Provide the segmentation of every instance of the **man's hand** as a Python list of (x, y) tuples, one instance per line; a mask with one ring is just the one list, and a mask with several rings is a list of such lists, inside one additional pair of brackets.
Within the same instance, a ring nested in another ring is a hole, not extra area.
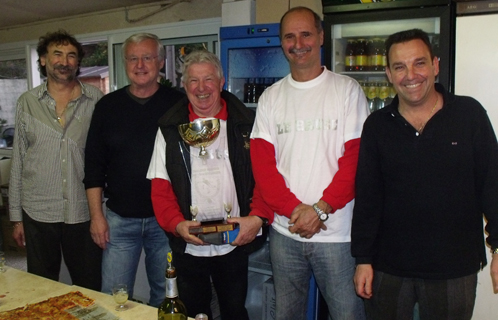
[(498, 293), (498, 254), (493, 254), (492, 257), (492, 259), (490, 267), (490, 271), (492, 280), (493, 288), (494, 293)]
[(309, 239), (315, 234), (320, 232), (320, 230), (327, 230), (326, 226), (319, 219), (317, 214), (311, 206), (301, 203), (294, 209), (291, 215), (289, 231), (293, 233), (299, 234), (301, 237)]
[(24, 248), (25, 246), (25, 237), (23, 223), (21, 222), (15, 222), (15, 225), (13, 231), (12, 236), (16, 242), (18, 246)]
[(104, 250), (106, 249), (106, 245), (109, 241), (109, 227), (106, 218), (102, 215), (96, 215), (92, 217), (90, 225), (90, 230), (91, 236), (93, 240), (100, 248)]
[(190, 243), (196, 245), (203, 245), (207, 244), (196, 236), (189, 233), (189, 228), (192, 227), (196, 226), (196, 227), (201, 225), (202, 224), (198, 221), (193, 221), (187, 220), (180, 222), (176, 227), (176, 232), (188, 243)]
[(373, 274), (373, 267), (369, 264), (361, 264), (357, 265), (354, 277), (355, 288), (357, 295), (365, 299), (370, 299), (373, 294), (372, 290)]
[(236, 238), (231, 244), (235, 246), (240, 246), (244, 245), (253, 241), (257, 235), (263, 224), (263, 221), (259, 217), (255, 216), (248, 216), (244, 217), (231, 218), (226, 221), (232, 223), (239, 223), (239, 233)]

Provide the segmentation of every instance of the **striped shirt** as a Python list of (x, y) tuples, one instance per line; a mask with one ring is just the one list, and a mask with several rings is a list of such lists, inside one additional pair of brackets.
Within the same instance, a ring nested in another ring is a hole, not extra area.
[(22, 94), (18, 100), (16, 110), (16, 122), (13, 148), (11, 174), (9, 185), (9, 205), (11, 221), (22, 221), (22, 209), (33, 219), (40, 222), (51, 223), (63, 222), (69, 224), (81, 223), (90, 220), (86, 195), (83, 183), (84, 173), (84, 154), (87, 134), (95, 104), (103, 95), (100, 90), (90, 85), (80, 83), (82, 90), (81, 96), (69, 102), (65, 112), (66, 123), (64, 128), (57, 120), (55, 109), (56, 103), (47, 90), (47, 84), (45, 83)]

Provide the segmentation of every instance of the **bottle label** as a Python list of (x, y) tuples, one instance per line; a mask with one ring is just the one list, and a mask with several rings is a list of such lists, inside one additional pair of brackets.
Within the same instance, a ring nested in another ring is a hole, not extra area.
[(345, 59), (345, 66), (354, 67), (356, 64), (356, 57), (354, 56), (346, 56)]
[(379, 98), (382, 99), (386, 99), (389, 95), (389, 91), (390, 91), (388, 86), (381, 86), (379, 92)]
[(382, 56), (381, 65), (385, 67), (387, 66), (387, 56), (384, 55)]
[(185, 315), (177, 313), (169, 313), (159, 312), (158, 315), (158, 319), (161, 320), (187, 320), (187, 318)]
[(365, 55), (357, 55), (356, 58), (356, 65), (359, 66), (367, 66), (368, 64), (368, 57)]
[(375, 86), (370, 86), (368, 89), (367, 98), (370, 99), (374, 99), (377, 95), (377, 90)]
[(369, 65), (372, 66), (382, 66), (382, 55), (371, 55), (369, 58)]
[(178, 290), (176, 281), (176, 277), (174, 278), (166, 278), (166, 297), (170, 298), (174, 298), (178, 296)]

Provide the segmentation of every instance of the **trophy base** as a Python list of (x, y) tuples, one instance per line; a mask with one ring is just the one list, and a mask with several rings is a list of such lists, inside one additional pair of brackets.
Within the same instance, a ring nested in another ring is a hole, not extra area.
[(198, 234), (199, 239), (200, 239), (207, 243), (217, 245), (230, 244), (235, 240), (239, 233), (239, 228), (235, 229), (236, 230), (214, 233), (202, 234)]
[(227, 220), (213, 220), (211, 221), (205, 221), (201, 222), (201, 226), (191, 227), (189, 229), (189, 233), (195, 235), (202, 234), (217, 233), (229, 231), (232, 231), (238, 228), (238, 223), (229, 223), (225, 221)]

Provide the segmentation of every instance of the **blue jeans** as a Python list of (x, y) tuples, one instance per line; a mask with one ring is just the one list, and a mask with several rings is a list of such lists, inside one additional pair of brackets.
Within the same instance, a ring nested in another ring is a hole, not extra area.
[(350, 243), (333, 243), (299, 242), (285, 236), (270, 228), (270, 252), (276, 296), (276, 320), (283, 320), (290, 319), (297, 320), (306, 319), (307, 301), (310, 277), (313, 272), (319, 289), (327, 304), (330, 317), (335, 320), (352, 320), (365, 319), (365, 313), (362, 301), (355, 293), (353, 278), (355, 270), (355, 262), (350, 252)]
[(142, 247), (145, 252), (145, 264), (148, 282), (150, 287), (150, 295), (149, 304), (153, 306), (158, 307), (164, 299), (165, 295), (165, 274), (167, 263), (167, 253), (169, 250), (169, 242), (165, 232), (159, 225), (155, 217), (145, 218), (124, 218), (107, 208), (106, 216), (109, 227), (109, 231), (110, 241), (103, 253), (102, 270), (102, 292), (111, 293), (113, 285), (119, 283), (127, 284), (129, 292), (129, 296), (133, 298), (133, 290)]

